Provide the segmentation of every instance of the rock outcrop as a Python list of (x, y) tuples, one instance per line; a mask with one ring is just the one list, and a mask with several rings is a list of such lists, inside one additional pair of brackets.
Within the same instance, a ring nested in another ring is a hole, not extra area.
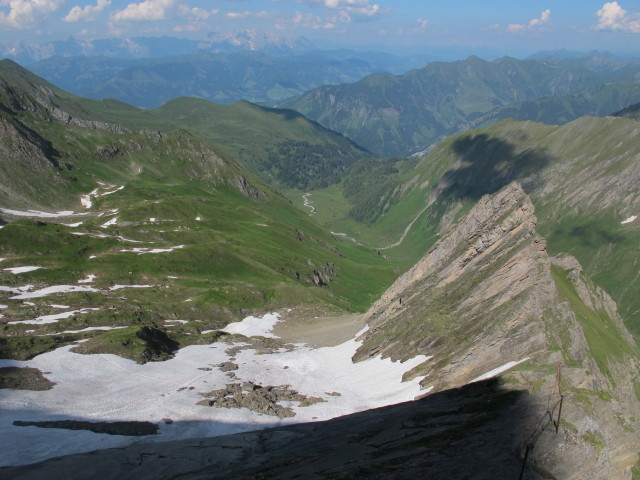
[[(520, 186), (514, 183), (494, 195), (485, 197), (411, 269), (397, 280), (367, 313), (366, 320), (370, 328), (361, 338), (363, 344), (355, 355), (357, 361), (378, 353), (396, 360), (405, 360), (419, 353), (434, 356), (426, 368), (436, 365), (441, 369), (457, 356), (456, 368), (441, 376), (448, 378), (443, 388), (466, 382), (490, 369), (485, 366), (498, 362), (505, 363), (502, 352), (507, 351), (517, 360), (544, 348), (544, 327), (527, 321), (542, 314), (542, 300), (552, 296), (549, 260), (544, 239), (537, 234), (533, 205)], [(480, 348), (490, 337), (493, 349)], [(527, 347), (521, 346), (520, 338), (527, 338)]]
[(298, 402), (300, 407), (309, 406), (319, 402), (327, 401), (318, 397), (311, 397), (301, 394), (287, 386), (263, 386), (250, 382), (229, 384), (224, 388), (201, 394), (206, 399), (197, 403), (204, 406), (227, 408), (247, 408), (253, 411), (282, 418), (293, 417), (295, 413), (292, 408), (278, 405), (278, 402)]
[[(421, 384), (430, 393), (460, 386), (519, 366), (505, 375), (510, 388), (528, 391), (539, 418), (558, 423), (558, 435), (551, 435), (544, 429), (531, 431), (529, 438), (522, 437), (521, 450), (535, 446), (532, 462), (558, 478), (629, 478), (640, 447), (640, 436), (633, 425), (640, 412), (640, 402), (634, 390), (638, 383), (639, 352), (632, 337), (626, 330), (612, 299), (585, 276), (578, 261), (567, 255), (552, 258), (547, 253), (545, 240), (537, 233), (534, 206), (519, 184), (514, 182), (492, 195), (485, 196), (456, 224), (445, 234), (413, 268), (399, 278), (365, 316), (370, 328), (359, 338), (363, 342), (353, 360), (362, 360), (378, 354), (402, 361), (421, 353), (432, 357), (409, 373), (406, 377), (422, 376)], [(558, 415), (561, 400), (563, 404), (562, 419)]]

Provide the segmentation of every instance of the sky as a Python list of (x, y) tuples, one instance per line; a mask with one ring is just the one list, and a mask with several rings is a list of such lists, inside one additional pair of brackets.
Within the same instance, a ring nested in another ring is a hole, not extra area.
[(168, 36), (202, 39), (211, 34), (253, 29), (309, 38), (314, 42), (357, 48), (379, 48), (411, 51), (422, 49), (458, 49), (473, 52), (492, 51), (509, 54), (558, 49), (585, 51), (597, 49), (621, 54), (640, 53), (640, 0), (625, 0), (609, 2), (586, 0), (532, 0), (525, 2), (514, 0), (490, 0), (482, 2), (473, 0), (165, 0), (0, 0), (0, 43), (21, 40), (30, 43), (40, 43), (72, 37), (89, 40), (109, 37)]

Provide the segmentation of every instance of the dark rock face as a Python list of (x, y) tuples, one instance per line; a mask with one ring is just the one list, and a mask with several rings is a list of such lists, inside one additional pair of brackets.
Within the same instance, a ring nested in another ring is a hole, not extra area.
[(311, 280), (315, 285), (320, 286), (325, 286), (329, 284), (333, 275), (335, 275), (335, 265), (332, 263), (328, 263), (323, 265), (317, 269), (314, 269), (311, 275)]
[(159, 329), (144, 326), (136, 334), (136, 336), (145, 342), (148, 348), (143, 353), (144, 360), (149, 361), (156, 357), (160, 356), (161, 357), (168, 354), (170, 355), (179, 348), (179, 344), (175, 341), (169, 338), (165, 332)]
[(242, 193), (246, 196), (250, 198), (255, 200), (260, 199), (268, 199), (267, 194), (252, 185), (244, 176), (241, 175), (237, 177), (237, 186)]
[[(193, 439), (174, 442), (141, 444), (121, 449), (112, 449), (58, 458), (32, 465), (0, 469), (1, 476), (18, 480), (101, 478), (106, 480), (223, 479), (279, 479), (302, 478), (412, 479), (449, 480), (466, 478), (476, 480), (517, 479), (523, 467), (524, 450), (519, 446), (525, 443), (545, 413), (546, 398), (503, 389), (495, 379), (432, 395), (423, 399), (341, 417), (329, 421), (283, 427), (220, 437)], [(545, 477), (536, 473), (529, 462), (524, 467), (523, 480), (540, 480)], [(552, 429), (545, 429), (536, 445), (559, 438)]]
[(291, 408), (278, 405), (277, 403), (283, 401), (290, 401), (299, 402), (300, 407), (309, 406), (319, 402), (325, 402), (323, 398), (309, 397), (291, 389), (287, 386), (268, 386), (264, 387), (250, 382), (229, 384), (224, 388), (201, 394), (207, 399), (197, 403), (200, 405), (212, 407), (235, 408), (247, 408), (253, 411), (282, 418), (292, 417), (296, 414)]
[(148, 422), (131, 421), (127, 422), (95, 422), (71, 420), (60, 420), (58, 421), (14, 421), (13, 424), (17, 426), (33, 426), (41, 428), (58, 428), (72, 430), (87, 430), (92, 432), (113, 435), (136, 436), (143, 436), (156, 434), (158, 429), (156, 424)]
[(236, 364), (232, 362), (224, 362), (222, 363), (217, 365), (217, 366), (221, 371), (226, 372), (238, 370), (239, 366)]

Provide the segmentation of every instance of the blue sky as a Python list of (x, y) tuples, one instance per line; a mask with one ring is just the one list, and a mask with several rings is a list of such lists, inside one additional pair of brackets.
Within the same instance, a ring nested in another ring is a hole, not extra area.
[(426, 0), (117, 0), (0, 0), (0, 41), (23, 40), (35, 43), (64, 39), (71, 36), (83, 39), (164, 35), (193, 38), (204, 38), (210, 33), (254, 29), (279, 32), (342, 45), (416, 49), (458, 48), (470, 51), (501, 51), (504, 55), (560, 48), (575, 50), (608, 50), (617, 53), (640, 53), (640, 0), (623, 0), (611, 2), (585, 0), (551, 1), (537, 1), (498, 0), (481, 2), (473, 0), (430, 1)]

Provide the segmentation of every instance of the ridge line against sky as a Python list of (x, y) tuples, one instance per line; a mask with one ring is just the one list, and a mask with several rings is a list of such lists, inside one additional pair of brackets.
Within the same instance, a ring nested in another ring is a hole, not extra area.
[(377, 45), (435, 48), (468, 47), (482, 49), (527, 50), (531, 52), (564, 48), (575, 50), (608, 50), (620, 53), (640, 52), (640, 0), (629, 0), (608, 2), (585, 0), (515, 2), (511, 0), (497, 0), (486, 2), (455, 0), (445, 2), (406, 0), (77, 0), (0, 0), (0, 42), (22, 41), (40, 43), (72, 37), (89, 40), (108, 37), (158, 36), (162, 35), (201, 39), (213, 32), (228, 32), (249, 29), (280, 33), (348, 46)]

